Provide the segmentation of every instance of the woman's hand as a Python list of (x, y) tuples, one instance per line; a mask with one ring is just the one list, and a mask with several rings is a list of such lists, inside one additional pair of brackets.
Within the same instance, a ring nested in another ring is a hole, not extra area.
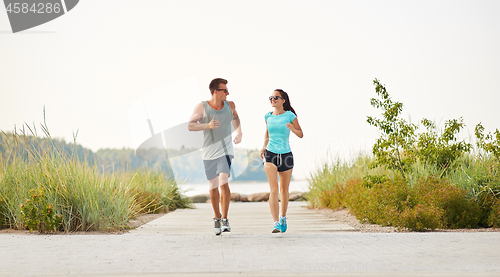
[(260, 151), (260, 155), (261, 159), (264, 159), (264, 156), (265, 148), (262, 148)]

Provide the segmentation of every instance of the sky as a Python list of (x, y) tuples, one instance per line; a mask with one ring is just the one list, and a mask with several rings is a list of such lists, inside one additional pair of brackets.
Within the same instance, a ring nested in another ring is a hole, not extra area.
[(380, 117), (380, 111), (370, 106), (370, 98), (376, 97), (373, 81), (376, 77), (385, 85), (393, 100), (404, 103), (403, 117), (415, 123), (426, 117), (442, 126), (446, 120), (463, 117), (466, 127), (460, 138), (472, 140), (475, 125), (481, 122), (489, 133), (500, 127), (498, 104), (500, 100), (500, 1), (183, 1), (151, 0), (147, 1), (85, 0), (63, 16), (42, 25), (14, 34), (5, 11), (0, 12), (0, 130), (9, 131), (27, 124), (39, 126), (43, 121), (43, 107), (51, 136), (71, 142), (77, 132), (77, 143), (94, 151), (104, 148), (136, 148), (151, 134), (145, 118), (153, 118), (154, 133), (186, 123), (196, 104), (211, 97), (207, 86), (213, 78), (221, 77), (228, 80), (229, 100), (234, 101), (241, 120), (244, 141), (237, 148), (262, 149), (265, 127), (264, 114), (272, 110), (268, 98), (274, 89), (281, 88), (288, 93), (304, 133), (304, 139), (291, 136), (290, 143), (295, 159), (294, 178), (307, 178), (323, 163), (340, 158), (347, 161), (361, 152), (368, 153), (380, 133), (366, 122), (366, 116)]

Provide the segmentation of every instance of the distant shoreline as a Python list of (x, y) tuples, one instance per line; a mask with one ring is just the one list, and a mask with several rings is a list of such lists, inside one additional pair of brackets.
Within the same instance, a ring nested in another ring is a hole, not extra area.
[[(231, 192), (243, 194), (248, 195), (256, 193), (269, 192), (269, 185), (267, 181), (245, 181), (243, 182), (229, 182)], [(200, 194), (205, 194), (209, 192), (208, 180), (207, 182), (195, 183), (187, 183), (178, 185), (183, 192), (183, 194), (189, 197)], [(293, 192), (291, 191), (308, 192), (309, 190), (309, 183), (305, 180), (300, 181), (292, 180), (290, 184), (289, 192)]]

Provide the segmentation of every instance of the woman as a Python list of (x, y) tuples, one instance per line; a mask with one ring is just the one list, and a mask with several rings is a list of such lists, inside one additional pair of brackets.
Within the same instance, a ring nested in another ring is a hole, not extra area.
[[(289, 187), (294, 163), (292, 153), (289, 144), (289, 139), (290, 131), (300, 138), (304, 137), (294, 109), (291, 107), (289, 98), (287, 93), (280, 89), (276, 89), (269, 98), (274, 111), (270, 112), (265, 115), (266, 125), (266, 129), (264, 145), (260, 153), (261, 158), (264, 159), (264, 169), (268, 178), (270, 189), (269, 205), (274, 222), (272, 233), (284, 232), (287, 230), (286, 215), (289, 197)], [(278, 192), (278, 175), (280, 184), (279, 186), (281, 194), (281, 213), (278, 218), (279, 209)]]

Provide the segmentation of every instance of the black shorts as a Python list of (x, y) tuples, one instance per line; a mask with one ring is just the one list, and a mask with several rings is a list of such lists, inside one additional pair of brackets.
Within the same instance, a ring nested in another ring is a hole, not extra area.
[(231, 164), (231, 159), (234, 157), (231, 155), (226, 155), (221, 157), (220, 157), (213, 160), (203, 160), (207, 180), (211, 180), (217, 177), (221, 173), (227, 173), (229, 178), (230, 176)]
[(294, 161), (292, 152), (290, 152), (283, 154), (277, 154), (273, 152), (266, 150), (264, 152), (264, 156), (265, 162), (268, 162), (274, 164), (277, 168), (279, 173), (280, 172), (286, 171), (292, 169), (294, 165)]

